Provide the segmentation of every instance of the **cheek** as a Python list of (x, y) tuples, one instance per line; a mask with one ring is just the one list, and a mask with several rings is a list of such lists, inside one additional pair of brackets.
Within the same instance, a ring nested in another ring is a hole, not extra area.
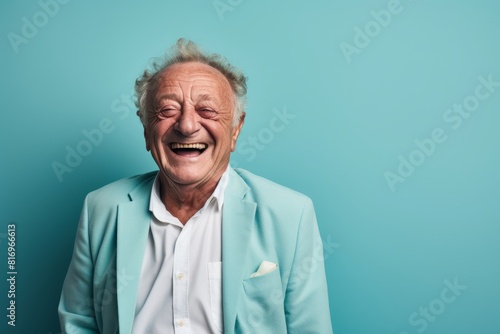
[(164, 122), (157, 122), (156, 124), (151, 127), (149, 131), (151, 139), (157, 141), (162, 141), (165, 135), (166, 136), (169, 128), (168, 124), (164, 124)]

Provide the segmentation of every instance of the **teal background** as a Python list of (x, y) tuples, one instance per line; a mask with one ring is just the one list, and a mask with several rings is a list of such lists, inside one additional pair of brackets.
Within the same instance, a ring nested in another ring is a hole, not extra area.
[[(57, 305), (64, 276), (69, 262), (81, 207), (85, 194), (111, 181), (155, 169), (155, 165), (145, 149), (141, 125), (130, 102), (134, 81), (154, 56), (161, 56), (178, 37), (190, 38), (208, 50), (223, 54), (249, 77), (247, 120), (231, 163), (311, 196), (315, 205), (322, 235), (328, 248), (326, 265), (333, 325), (335, 334), (383, 333), (500, 334), (500, 267), (499, 156), (500, 86), (455, 130), (443, 118), (445, 111), (474, 93), (480, 75), (500, 82), (500, 3), (493, 1), (456, 1), (400, 0), (401, 11), (362, 48), (347, 58), (340, 48), (342, 42), (354, 45), (356, 30), (375, 20), (370, 12), (388, 9), (388, 1), (156, 1), (69, 1), (15, 52), (7, 34), (12, 32), (22, 37), (23, 16), (33, 23), (33, 15), (42, 10), (37, 1), (1, 1), (1, 121), (0, 266), (6, 278), (7, 266), (6, 236), (8, 223), (17, 224), (17, 259), (16, 328), (6, 326), (7, 282), (0, 280), (0, 333), (58, 333)], [(407, 159), (417, 147), (414, 141), (430, 137), (434, 128), (441, 128), (448, 138), (392, 191), (383, 173), (397, 173), (400, 155)], [(113, 128), (74, 169), (58, 179), (51, 165), (56, 161), (65, 164), (66, 146), (74, 148), (85, 138), (81, 131), (95, 129), (103, 119), (109, 119)], [(447, 281), (463, 286), (452, 303), (439, 302)], [(278, 131), (269, 130), (277, 109), (295, 115)], [(432, 308), (427, 320), (419, 308)], [(224, 13), (218, 13), (214, 5), (226, 4)], [(260, 150), (251, 144), (252, 137), (257, 138)]]

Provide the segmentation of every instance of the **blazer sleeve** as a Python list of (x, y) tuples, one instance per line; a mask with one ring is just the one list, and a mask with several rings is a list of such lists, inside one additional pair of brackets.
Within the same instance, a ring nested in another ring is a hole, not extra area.
[(63, 333), (99, 333), (93, 305), (93, 297), (92, 279), (94, 270), (89, 240), (88, 205), (88, 196), (85, 200), (78, 227), (72, 259), (64, 282), (58, 310), (61, 327)]
[(305, 203), (297, 232), (295, 253), (286, 290), (285, 301), (285, 311), (287, 326), (287, 332), (290, 334), (326, 334), (333, 333), (332, 328), (330, 315), (327, 284), (324, 265), (323, 246), (318, 227), (312, 202), (309, 198)]

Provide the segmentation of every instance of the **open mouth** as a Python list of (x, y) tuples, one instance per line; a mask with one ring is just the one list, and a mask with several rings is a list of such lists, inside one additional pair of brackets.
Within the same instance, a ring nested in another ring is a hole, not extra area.
[(176, 154), (181, 156), (185, 156), (192, 157), (201, 155), (207, 147), (207, 145), (203, 143), (171, 143), (170, 146), (171, 150)]

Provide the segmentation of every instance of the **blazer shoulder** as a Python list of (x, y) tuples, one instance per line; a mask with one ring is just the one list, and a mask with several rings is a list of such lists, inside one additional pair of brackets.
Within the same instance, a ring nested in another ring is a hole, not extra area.
[(130, 200), (129, 193), (138, 187), (144, 184), (152, 184), (158, 172), (159, 171), (155, 171), (141, 174), (125, 178), (115, 181), (91, 192), (86, 196), (90, 204), (98, 204), (100, 203), (105, 204), (118, 203)]
[(235, 172), (240, 176), (250, 189), (251, 196), (258, 202), (261, 204), (267, 204), (270, 206), (277, 206), (279, 207), (283, 205), (289, 207), (291, 202), (297, 205), (301, 203), (305, 204), (308, 203), (312, 203), (311, 199), (306, 195), (260, 176), (254, 174), (244, 169), (235, 169)]

